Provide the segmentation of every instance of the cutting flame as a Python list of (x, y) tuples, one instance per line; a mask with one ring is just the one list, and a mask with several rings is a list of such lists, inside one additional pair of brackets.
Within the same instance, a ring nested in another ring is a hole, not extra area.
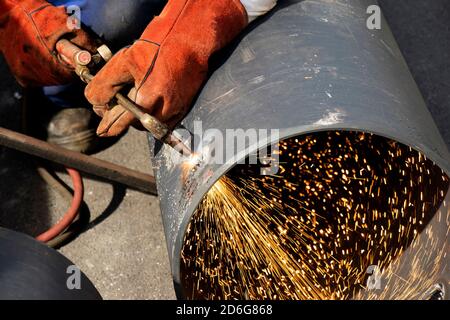
[(202, 158), (202, 156), (198, 153), (193, 153), (189, 158), (187, 161), (187, 164), (192, 167), (194, 167), (200, 165)]
[(200, 165), (202, 161), (203, 158), (201, 154), (197, 153), (192, 153), (182, 164), (181, 169), (182, 167), (182, 172), (181, 177), (184, 184), (187, 180), (190, 174), (195, 172)]

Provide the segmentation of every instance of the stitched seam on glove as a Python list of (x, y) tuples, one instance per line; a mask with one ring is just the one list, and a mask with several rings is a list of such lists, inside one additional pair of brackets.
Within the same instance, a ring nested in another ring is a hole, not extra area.
[(47, 6), (44, 7), (40, 9), (34, 11), (36, 12), (30, 13), (26, 13), (33, 25), (37, 35), (38, 35), (39, 40), (44, 47), (46, 48), (50, 55), (51, 55), (54, 57), (55, 57), (53, 52), (48, 46), (45, 42), (37, 25), (32, 15), (37, 12), (41, 11), (44, 8), (49, 7)]
[[(100, 136), (106, 133), (122, 118), (125, 114), (129, 112), (125, 109), (122, 109), (124, 110), (113, 119), (103, 131), (98, 133)], [(122, 107), (118, 105), (119, 106), (115, 106), (115, 108), (122, 108)]]
[[(47, 7), (52, 6), (51, 4), (47, 4), (43, 5), (40, 7), (26, 14), (30, 16), (39, 11)], [(23, 8), (23, 7), (21, 8), (25, 11)]]
[(156, 63), (156, 61), (159, 55), (159, 53), (167, 38), (168, 38), (172, 31), (174, 29), (185, 10), (188, 4), (191, 0), (186, 0), (182, 8), (179, 12), (178, 15), (171, 26), (170, 27), (160, 43), (147, 39), (143, 38), (137, 40), (142, 41), (150, 43), (158, 46), (159, 47), (155, 55), (154, 56), (153, 60), (146, 72), (146, 73), (138, 87), (136, 89), (136, 98), (139, 91), (148, 79), (152, 72)]
[(139, 85), (136, 89), (136, 98), (139, 92), (139, 91), (147, 80), (150, 75), (155, 67), (156, 61), (157, 60), (159, 55), (159, 51), (161, 50), (161, 45), (160, 45), (155, 42), (150, 41), (145, 39), (138, 39), (140, 40), (157, 46), (159, 48), (158, 49), (154, 55), (153, 58), (152, 62), (148, 68), (146, 73), (144, 77)]
[(39, 28), (38, 27), (33, 17), (36, 13), (40, 12), (45, 9), (49, 7), (53, 7), (53, 5), (49, 4), (47, 4), (37, 8), (30, 12), (26, 12), (22, 5), (21, 7), (22, 9), (23, 10), (30, 20), (35, 30), (39, 40), (43, 46), (44, 46), (55, 61), (59, 65), (69, 70), (71, 69), (69, 66), (63, 63), (58, 59), (57, 54), (55, 54), (54, 50), (48, 47), (47, 43), (44, 40)]
[[(176, 18), (173, 23), (167, 31), (163, 38), (162, 38), (160, 42), (160, 46), (162, 46), (178, 22), (181, 16), (184, 12), (190, 0), (186, 0), (184, 4), (182, 9), (179, 12)], [(148, 40), (150, 42), (154, 42), (152, 40)], [(147, 39), (144, 38), (143, 40), (147, 40)], [(150, 25), (149, 27), (151, 27), (151, 22)], [(145, 30), (144, 33), (145, 35)]]
[(147, 39), (139, 39), (137, 40), (136, 41), (136, 42), (141, 41), (150, 43), (155, 45), (159, 47), (162, 45), (158, 43)]
[[(25, 12), (27, 11), (21, 6), (24, 11), (29, 18), (33, 25), (38, 36), (39, 40), (49, 53), (54, 59), (57, 64), (67, 69), (68, 70), (72, 70), (72, 68), (68, 65), (60, 60), (58, 56), (58, 53), (53, 50), (48, 45), (45, 41), (43, 36), (35, 21), (33, 16), (37, 13), (38, 13), (48, 8), (58, 8), (53, 5), (49, 3), (41, 6), (29, 12)], [(69, 31), (65, 32), (59, 37), (61, 38), (66, 34), (70, 33)]]

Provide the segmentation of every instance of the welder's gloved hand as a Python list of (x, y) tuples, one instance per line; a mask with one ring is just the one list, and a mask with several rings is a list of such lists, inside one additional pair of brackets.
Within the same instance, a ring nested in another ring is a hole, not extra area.
[(74, 23), (73, 16), (70, 20), (63, 7), (56, 7), (43, 0), (0, 0), (0, 50), (3, 54), (13, 74), (22, 86), (38, 86), (64, 84), (74, 79), (72, 69), (59, 58), (55, 48), (57, 41), (63, 38), (69, 39), (78, 46), (91, 51), (95, 51), (94, 41), (82, 29), (73, 29), (71, 23)]
[(191, 103), (207, 76), (208, 70), (208, 61), (211, 55), (232, 41), (248, 23), (247, 13), (239, 0), (169, 0), (162, 13), (151, 22), (139, 40), (130, 47), (122, 50), (98, 73), (87, 87), (85, 93), (88, 100), (94, 105), (94, 109), (103, 119), (97, 131), (100, 136), (114, 136), (120, 134), (131, 124), (137, 123), (133, 116), (118, 105), (108, 111), (107, 106), (116, 93), (128, 85), (134, 86), (128, 96), (150, 114), (172, 127), (186, 114)]

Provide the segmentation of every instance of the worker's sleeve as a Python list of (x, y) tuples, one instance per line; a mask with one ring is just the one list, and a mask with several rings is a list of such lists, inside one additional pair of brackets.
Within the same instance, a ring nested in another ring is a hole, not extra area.
[(277, 0), (241, 0), (241, 2), (245, 8), (248, 14), (249, 20), (249, 22), (251, 22), (260, 16), (261, 16), (265, 14), (275, 7), (276, 3), (277, 5)]

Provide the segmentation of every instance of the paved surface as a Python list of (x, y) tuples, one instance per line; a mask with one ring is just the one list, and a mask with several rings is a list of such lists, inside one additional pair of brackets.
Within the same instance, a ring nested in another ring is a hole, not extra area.
[[(99, 222), (96, 226), (91, 228), (74, 241), (60, 250), (66, 256), (81, 268), (95, 285), (105, 299), (175, 299), (174, 294), (158, 201), (156, 197), (151, 196), (116, 185), (85, 178), (85, 201), (89, 207), (91, 218)], [(36, 235), (45, 230), (59, 219), (69, 205), (55, 192), (47, 186), (36, 173), (34, 159), (12, 150), (0, 148), (0, 225), (5, 227), (32, 235)], [(149, 173), (151, 169), (146, 142), (146, 134), (133, 129), (115, 145), (94, 156)], [(9, 75), (4, 63), (0, 60), (1, 85), (7, 84), (0, 91), (0, 125), (12, 129), (20, 130), (20, 102), (13, 97), (19, 89)], [(67, 175), (62, 175), (67, 183)]]
[[(175, 299), (173, 290), (157, 198), (116, 185), (85, 179), (86, 199), (93, 219), (100, 217), (101, 222), (60, 251), (79, 266), (93, 282), (105, 299)], [(446, 0), (382, 0), (382, 5), (422, 92), (446, 142), (450, 145), (450, 2)], [(17, 152), (0, 148), (0, 225), (34, 235), (47, 228), (61, 216), (67, 205), (55, 192), (47, 188), (35, 172), (33, 159)], [(151, 173), (145, 134), (131, 130), (120, 142), (95, 156)], [(0, 125), (13, 129), (20, 129), (19, 103), (13, 96), (18, 89), (2, 61), (0, 61)]]

